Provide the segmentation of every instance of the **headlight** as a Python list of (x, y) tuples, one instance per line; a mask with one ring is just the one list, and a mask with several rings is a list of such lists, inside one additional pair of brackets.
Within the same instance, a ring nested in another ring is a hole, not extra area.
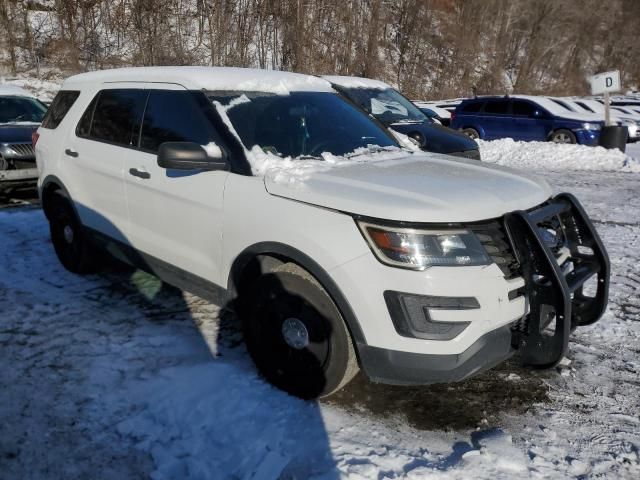
[(409, 269), (422, 270), (432, 266), (464, 266), (487, 265), (493, 262), (478, 239), (472, 232), (463, 229), (453, 230), (419, 230), (408, 228), (389, 227), (358, 221), (358, 225), (378, 260), (385, 264)]
[(583, 123), (582, 125), (584, 129), (589, 130), (599, 130), (601, 129), (601, 125), (596, 123)]

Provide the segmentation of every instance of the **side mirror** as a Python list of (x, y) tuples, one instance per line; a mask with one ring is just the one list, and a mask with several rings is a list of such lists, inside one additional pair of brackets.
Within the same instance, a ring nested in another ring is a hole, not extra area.
[(157, 162), (160, 167), (167, 169), (190, 170), (227, 170), (229, 167), (225, 153), (219, 146), (212, 142), (205, 146), (200, 145), (192, 142), (165, 142), (160, 145), (157, 157)]
[(426, 139), (422, 133), (417, 131), (415, 131), (407, 134), (410, 140), (411, 140), (418, 146), (422, 148), (426, 146)]

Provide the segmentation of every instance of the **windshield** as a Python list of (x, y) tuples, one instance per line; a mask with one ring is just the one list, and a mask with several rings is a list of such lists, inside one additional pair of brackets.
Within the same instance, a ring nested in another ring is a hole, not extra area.
[(326, 92), (295, 92), (288, 95), (278, 95), (259, 92), (209, 92), (209, 98), (225, 107), (226, 113), (245, 147), (250, 150), (257, 144), (263, 151), (285, 157), (318, 157), (325, 152), (340, 156), (346, 155), (360, 148), (383, 147), (399, 147), (394, 139), (383, 129), (359, 110), (335, 94)]
[(428, 118), (411, 102), (395, 90), (390, 88), (386, 90), (362, 88), (343, 88), (337, 87), (355, 103), (369, 113), (373, 114), (380, 121), (387, 124), (413, 122), (421, 122), (428, 121)]
[(35, 99), (26, 97), (12, 96), (0, 96), (0, 124), (25, 122), (40, 123), (46, 112), (46, 107)]

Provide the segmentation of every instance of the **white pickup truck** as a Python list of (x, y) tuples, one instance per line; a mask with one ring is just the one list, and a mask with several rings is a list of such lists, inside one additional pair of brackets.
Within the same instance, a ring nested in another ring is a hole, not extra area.
[(184, 67), (148, 67), (89, 73), (68, 78), (58, 96), (73, 100), (55, 127), (45, 120), (36, 143), (40, 196), (50, 226), (53, 245), (63, 265), (78, 274), (92, 270), (97, 247), (186, 290), (234, 308), (243, 322), (247, 348), (263, 376), (279, 387), (304, 399), (328, 395), (343, 387), (360, 368), (372, 380), (403, 385), (459, 381), (493, 366), (518, 352), (524, 363), (544, 368), (556, 364), (565, 353), (572, 329), (598, 321), (608, 302), (609, 262), (601, 241), (579, 202), (569, 194), (553, 195), (547, 183), (519, 172), (464, 159), (416, 151), (340, 95), (323, 79), (299, 74), (247, 69)]

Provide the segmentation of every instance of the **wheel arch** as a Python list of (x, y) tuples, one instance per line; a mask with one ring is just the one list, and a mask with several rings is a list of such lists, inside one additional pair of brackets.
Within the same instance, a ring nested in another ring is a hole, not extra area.
[(49, 218), (52, 196), (56, 191), (60, 191), (67, 197), (76, 216), (79, 219), (78, 213), (76, 207), (68, 190), (62, 181), (56, 175), (47, 175), (42, 182), (38, 192), (39, 194), (41, 205), (47, 219)]
[(274, 266), (291, 262), (296, 264), (311, 274), (327, 292), (336, 305), (346, 323), (357, 353), (358, 345), (366, 343), (361, 326), (348, 301), (338, 286), (325, 269), (308, 255), (293, 247), (279, 242), (260, 242), (246, 248), (235, 258), (229, 273), (227, 285), (228, 297), (233, 302), (242, 292), (247, 281), (255, 278)]

